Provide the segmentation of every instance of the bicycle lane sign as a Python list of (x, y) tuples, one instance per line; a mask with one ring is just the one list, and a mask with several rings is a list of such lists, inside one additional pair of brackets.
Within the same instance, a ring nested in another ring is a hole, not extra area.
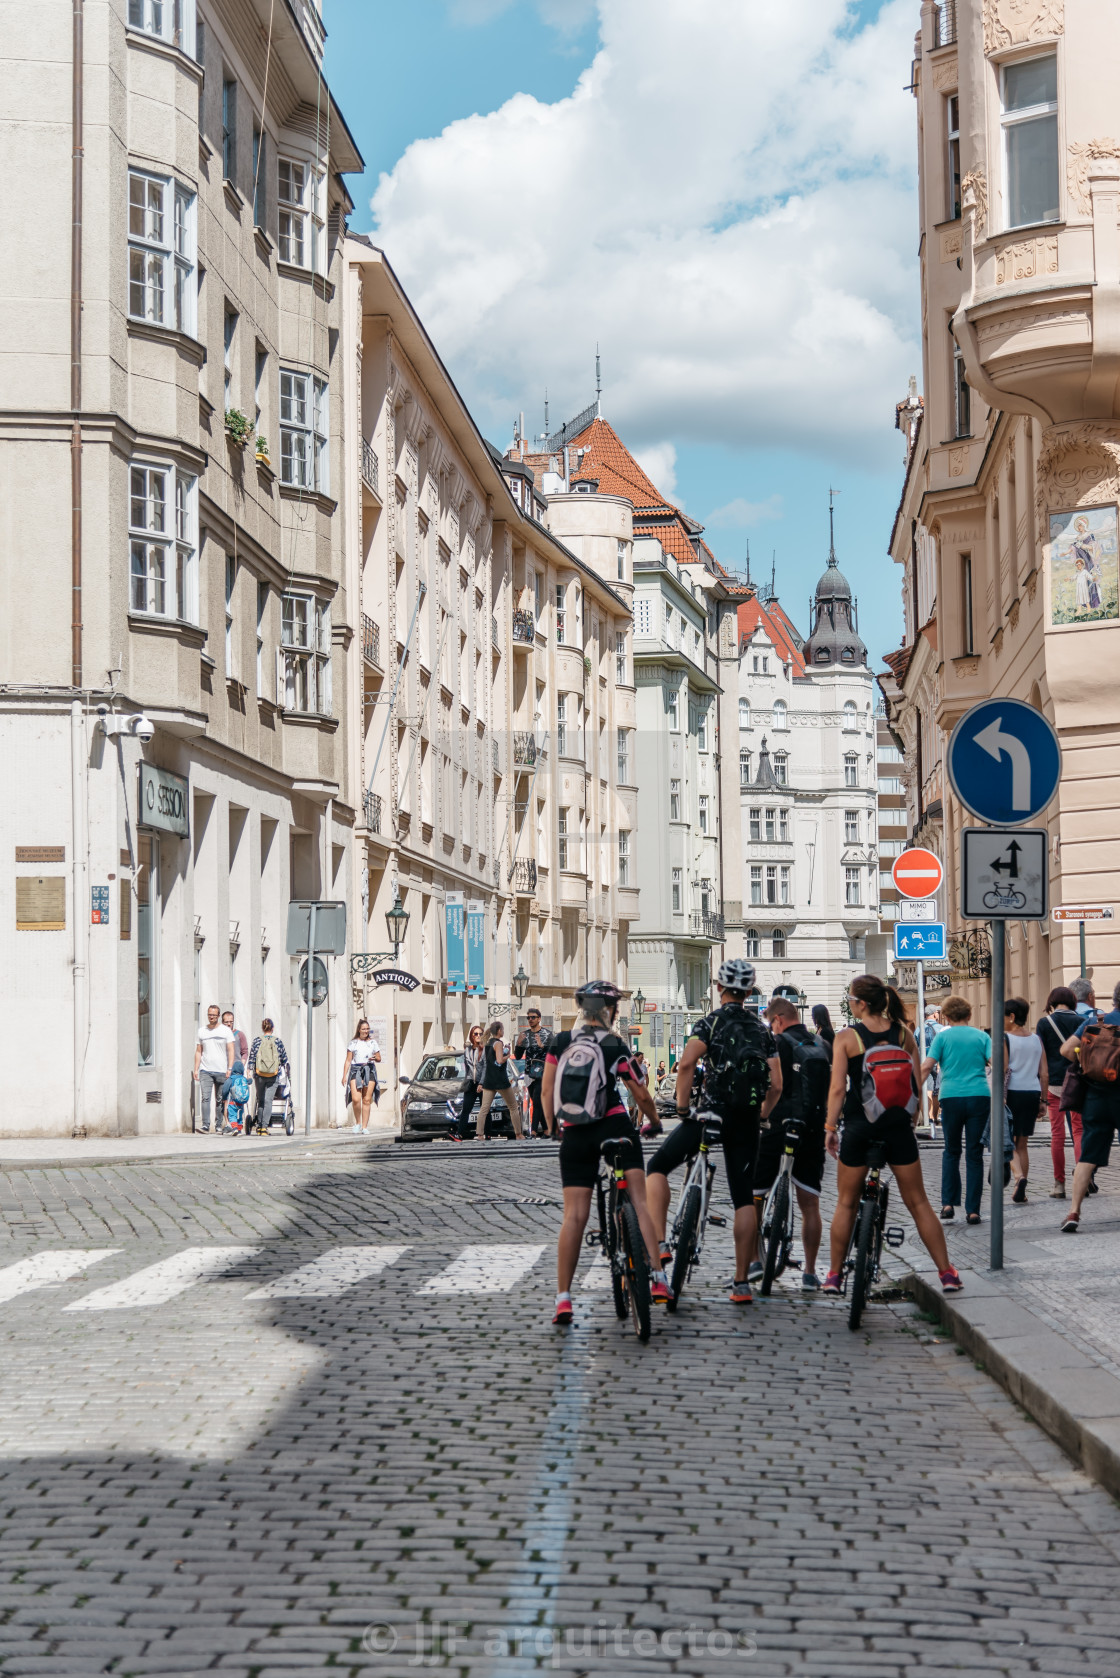
[(1048, 833), (1046, 829), (1017, 828), (1012, 829), (968, 828), (962, 829), (962, 914), (965, 919), (988, 921), (1044, 919), (1048, 916)]

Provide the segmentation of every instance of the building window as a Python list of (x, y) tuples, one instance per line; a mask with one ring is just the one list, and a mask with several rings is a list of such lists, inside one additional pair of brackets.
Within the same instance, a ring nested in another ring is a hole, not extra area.
[(649, 636), (651, 632), (650, 625), (651, 620), (650, 609), (650, 603), (648, 599), (637, 599), (634, 604), (634, 631), (636, 636)]
[(620, 830), (618, 837), (618, 886), (627, 886), (629, 882), (629, 855), (630, 835), (627, 830)]
[(756, 928), (748, 927), (745, 931), (745, 953), (748, 959), (760, 959), (761, 951), (761, 938)]
[(285, 485), (327, 493), (329, 489), (328, 388), (326, 382), (311, 374), (282, 369), (280, 376), (281, 482)]
[(625, 580), (625, 543), (621, 540), (617, 540), (616, 546), (617, 552), (617, 578), (621, 581)]
[(756, 905), (763, 902), (762, 890), (762, 877), (763, 873), (761, 865), (752, 865), (750, 869), (750, 902)]
[(281, 702), (288, 711), (330, 715), (332, 708), (331, 683), (331, 619), (330, 606), (310, 595), (288, 593), (282, 599)]
[(669, 722), (670, 729), (675, 732), (679, 730), (679, 702), (677, 690), (669, 690), (667, 701)]
[(195, 10), (194, 0), (128, 0), (128, 24), (130, 28), (167, 41), (189, 54), (194, 54)]
[(258, 339), (255, 346), (254, 411), (254, 424), (256, 431), (260, 430), (263, 412), (262, 405), (262, 396), (266, 388), (268, 353)]
[(699, 822), (700, 833), (707, 835), (709, 830), (709, 800), (707, 795), (700, 795), (698, 800)]
[(858, 731), (858, 720), (857, 707), (854, 701), (850, 700), (845, 702), (843, 707), (842, 726), (845, 731)]
[(619, 728), (617, 735), (617, 779), (620, 784), (629, 784), (630, 780), (629, 747), (629, 730)]
[(679, 867), (673, 867), (672, 872), (672, 909), (674, 913), (680, 913), (682, 909), (682, 888), (683, 870)]
[(265, 624), (269, 595), (268, 583), (257, 581), (256, 633), (256, 689), (258, 699), (265, 698), (264, 678), (265, 670)]
[(784, 808), (779, 811), (779, 822), (778, 837), (780, 841), (788, 842), (790, 835), (788, 811)]
[(959, 438), (971, 437), (971, 416), (970, 387), (966, 378), (964, 358), (960, 346), (954, 342), (953, 361), (955, 435)]
[(556, 734), (556, 747), (558, 755), (566, 755), (567, 749), (567, 694), (558, 694), (556, 717), (557, 721)]
[(616, 683), (623, 686), (627, 680), (627, 660), (626, 635), (624, 631), (618, 631), (616, 635)]
[(961, 558), (962, 604), (962, 655), (969, 656), (974, 654), (973, 599), (972, 576), (972, 562), (970, 553), (963, 553)]
[(856, 753), (852, 752), (844, 754), (844, 785), (850, 787), (855, 787), (859, 785), (858, 776), (858, 761)]
[(196, 197), (171, 180), (129, 171), (129, 316), (194, 335), (196, 327)]
[(859, 844), (859, 812), (855, 810), (846, 810), (844, 814), (844, 838), (846, 844)]
[(772, 932), (772, 954), (774, 960), (784, 960), (786, 956), (786, 936), (784, 930), (775, 927)]
[(773, 707), (773, 726), (775, 730), (786, 730), (788, 726), (788, 715), (786, 703), (781, 700), (775, 700)]
[(130, 610), (135, 613), (197, 622), (197, 480), (169, 466), (131, 466), (130, 471)]
[(740, 785), (745, 786), (749, 785), (751, 778), (751, 755), (749, 750), (740, 750), (739, 757)]
[(739, 728), (748, 730), (751, 726), (751, 719), (750, 704), (748, 699), (741, 697), (738, 702), (739, 718)]
[(767, 808), (765, 812), (765, 837), (767, 841), (772, 842), (776, 839), (776, 815), (777, 813), (775, 808)]
[(235, 397), (235, 343), (238, 314), (227, 304), (224, 311), (224, 407), (227, 412), (236, 406)]
[(1057, 55), (1049, 55), (1004, 65), (1001, 71), (1002, 117), (1007, 225), (1011, 228), (1058, 220), (1060, 215), (1057, 80)]
[(555, 589), (556, 635), (558, 644), (565, 644), (566, 622), (565, 589), (564, 584), (557, 584)]
[(962, 214), (959, 101), (958, 94), (951, 94), (946, 100), (947, 154), (947, 211), (949, 219), (959, 219)]
[(237, 84), (233, 79), (224, 79), (222, 86), (222, 145), (223, 175), (226, 180), (236, 183), (236, 118)]
[(159, 1049), (160, 953), (161, 916), (160, 911), (159, 840), (152, 834), (142, 833), (137, 837), (135, 887), (137, 930), (137, 986), (138, 1066), (154, 1066)]
[(791, 868), (787, 865), (782, 865), (780, 869), (780, 878), (779, 882), (780, 892), (779, 901), (784, 905), (791, 904)]
[(670, 779), (670, 821), (679, 821), (681, 817), (681, 783), (679, 779)]
[(253, 131), (253, 197), (254, 225), (258, 228), (265, 227), (266, 185), (266, 142), (264, 133), (259, 123), (254, 122)]
[(901, 779), (896, 776), (878, 776), (878, 790), (881, 795), (897, 796), (901, 794), (903, 789)]
[(698, 713), (697, 724), (697, 739), (699, 752), (708, 752), (708, 715), (707, 710), (703, 709)]
[(861, 892), (861, 870), (857, 867), (847, 867), (845, 871), (845, 906), (860, 906), (862, 901)]
[(778, 872), (777, 865), (766, 865), (765, 874), (765, 901), (769, 904), (775, 904), (778, 900)]
[(560, 871), (568, 871), (569, 861), (568, 807), (559, 809), (558, 818), (558, 860)]
[(849, 960), (854, 962), (863, 963), (866, 959), (866, 942), (864, 938), (855, 937), (849, 939)]
[(225, 636), (224, 640), (225, 654), (225, 673), (227, 678), (235, 677), (234, 660), (234, 615), (233, 606), (236, 581), (237, 560), (232, 554), (227, 554), (225, 561)]
[(903, 762), (903, 754), (898, 747), (893, 745), (879, 745), (877, 754), (880, 762)]
[(752, 842), (760, 842), (762, 837), (761, 820), (761, 808), (751, 807), (748, 812), (749, 826), (749, 837)]
[(776, 752), (773, 757), (772, 764), (775, 779), (778, 784), (784, 787), (787, 783), (788, 759), (787, 754), (783, 752)]
[(323, 177), (311, 171), (305, 163), (281, 157), (278, 161), (278, 237), (280, 261), (319, 273), (325, 272), (324, 254)]

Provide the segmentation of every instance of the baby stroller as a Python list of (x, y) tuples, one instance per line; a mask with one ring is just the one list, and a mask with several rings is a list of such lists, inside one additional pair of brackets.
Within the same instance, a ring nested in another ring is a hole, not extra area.
[(295, 1124), (295, 1112), (292, 1096), (289, 1068), (281, 1065), (270, 1115), (270, 1124), (282, 1123), (286, 1134), (290, 1136), (294, 1134)]

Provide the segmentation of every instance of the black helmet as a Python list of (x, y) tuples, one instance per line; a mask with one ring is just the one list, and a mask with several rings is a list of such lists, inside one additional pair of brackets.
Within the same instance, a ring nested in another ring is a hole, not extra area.
[(576, 990), (574, 997), (575, 1003), (580, 1004), (587, 1000), (596, 1000), (616, 1004), (621, 1000), (622, 994), (621, 990), (609, 980), (593, 980)]

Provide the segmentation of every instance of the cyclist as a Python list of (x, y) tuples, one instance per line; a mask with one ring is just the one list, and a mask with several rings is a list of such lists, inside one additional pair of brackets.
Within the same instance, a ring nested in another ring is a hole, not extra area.
[[(920, 1087), (920, 1060), (917, 1045), (907, 1026), (904, 1006), (898, 992), (878, 977), (866, 974), (851, 981), (848, 1000), (856, 1024), (837, 1033), (834, 1045), (825, 1141), (829, 1154), (837, 1159), (837, 1204), (830, 1231), (831, 1250), (830, 1267), (822, 1292), (840, 1294), (842, 1271), (867, 1170), (869, 1148), (880, 1144), (922, 1241), (935, 1264), (945, 1293), (961, 1291), (961, 1278), (949, 1262), (944, 1232), (926, 1196), (914, 1123), (919, 1109), (916, 1104), (912, 1113), (890, 1106), (872, 1121), (865, 1110), (864, 1086), (865, 1054), (875, 1046), (887, 1044), (904, 1049), (913, 1064), (914, 1092)], [(844, 1120), (842, 1140), (837, 1139), (841, 1112)]]
[[(785, 1145), (784, 1122), (789, 1117), (801, 1118), (804, 1126), (794, 1154), (793, 1181), (800, 1213), (803, 1256), (801, 1287), (805, 1293), (820, 1290), (815, 1268), (823, 1228), (819, 1204), (825, 1157), (825, 1120), (830, 1079), (830, 1053), (820, 1038), (801, 1023), (796, 1007), (780, 996), (770, 1002), (765, 1016), (776, 1039), (782, 1074), (782, 1094), (761, 1134), (754, 1179), (755, 1208), (760, 1221), (764, 1200), (777, 1178)], [(750, 1283), (761, 1282), (764, 1270), (760, 1245), (749, 1272)]]
[[(541, 1103), (549, 1133), (555, 1132), (558, 1117), (562, 1128), (559, 1157), (563, 1197), (563, 1220), (557, 1254), (558, 1287), (553, 1323), (566, 1324), (572, 1320), (571, 1285), (578, 1261), (599, 1169), (602, 1142), (621, 1139), (627, 1188), (636, 1211), (648, 1255), (657, 1254), (656, 1234), (648, 1211), (642, 1146), (619, 1089), (621, 1083), (646, 1118), (655, 1118), (656, 1110), (648, 1089), (634, 1078), (628, 1045), (612, 1031), (622, 992), (610, 981), (594, 980), (577, 990), (574, 997), (581, 1014), (574, 1032), (557, 1032), (548, 1044), (541, 1090)], [(560, 1093), (556, 1084), (558, 1063), (576, 1036), (593, 1033), (602, 1050), (606, 1079), (602, 1118), (594, 1122), (571, 1123), (558, 1111)], [(655, 1267), (651, 1256), (651, 1298), (654, 1303), (666, 1304), (670, 1296), (664, 1270)]]
[(755, 988), (756, 968), (744, 958), (734, 958), (721, 966), (716, 977), (722, 1004), (695, 1024), (677, 1067), (676, 1108), (680, 1122), (653, 1156), (648, 1169), (650, 1213), (657, 1229), (662, 1265), (672, 1256), (664, 1237), (671, 1193), (667, 1175), (699, 1150), (702, 1126), (691, 1117), (689, 1100), (697, 1063), (705, 1057), (702, 1106), (721, 1117), (724, 1160), (733, 1207), (736, 1275), (728, 1297), (733, 1304), (752, 1303), (748, 1274), (758, 1235), (752, 1184), (761, 1122), (768, 1117), (782, 1094), (782, 1075), (775, 1039), (756, 1013), (743, 1007), (745, 996)]

